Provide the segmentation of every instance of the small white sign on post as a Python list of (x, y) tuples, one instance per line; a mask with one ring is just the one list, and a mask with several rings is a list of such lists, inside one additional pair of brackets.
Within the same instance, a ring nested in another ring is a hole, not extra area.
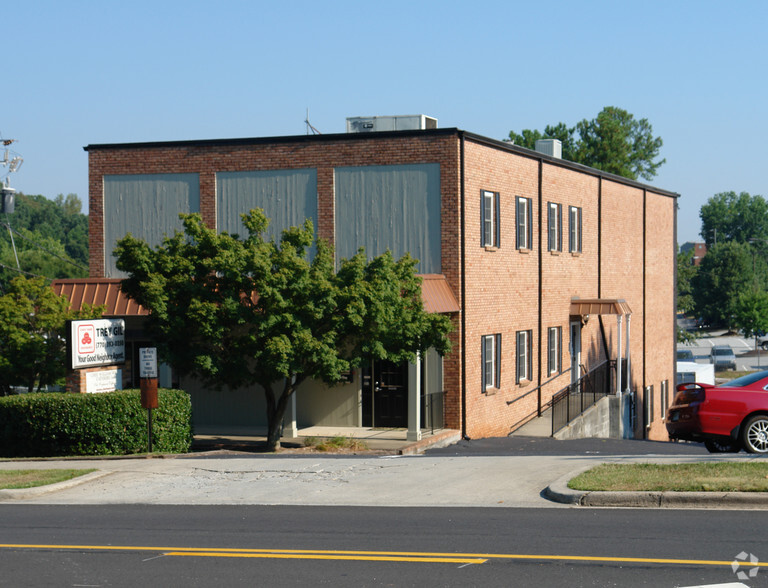
[(140, 368), (140, 378), (150, 378), (157, 379), (157, 348), (139, 348)]
[(115, 370), (107, 370), (85, 373), (86, 387), (86, 393), (103, 393), (110, 392), (122, 389), (122, 369)]

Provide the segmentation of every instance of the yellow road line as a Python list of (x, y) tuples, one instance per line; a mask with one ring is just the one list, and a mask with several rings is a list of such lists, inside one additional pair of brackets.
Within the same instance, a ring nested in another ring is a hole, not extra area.
[(488, 560), (475, 558), (423, 557), (416, 554), (409, 556), (352, 555), (337, 555), (282, 553), (248, 553), (226, 552), (186, 551), (184, 552), (165, 552), (164, 555), (169, 556), (251, 558), (288, 559), (338, 560), (367, 561), (410, 562), (482, 564)]
[[(161, 552), (170, 555), (246, 557), (279, 558), (338, 559), (374, 559), (402, 561), (432, 561), (466, 563), (480, 563), (484, 560), (494, 559), (602, 562), (611, 563), (643, 563), (688, 565), (731, 566), (733, 560), (713, 560), (600, 556), (557, 555), (543, 554), (510, 554), (383, 551), (283, 549), (211, 548), (144, 546), (83, 545), (33, 544), (0, 544), (0, 549), (35, 549), (117, 551), (146, 551)], [(768, 562), (758, 562), (749, 566), (768, 567)]]

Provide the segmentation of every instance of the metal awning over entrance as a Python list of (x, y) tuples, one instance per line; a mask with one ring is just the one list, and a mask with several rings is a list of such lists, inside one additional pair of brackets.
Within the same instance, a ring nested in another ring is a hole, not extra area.
[(572, 299), (570, 305), (570, 314), (577, 316), (602, 315), (630, 315), (632, 312), (625, 300), (621, 299)]
[[(617, 341), (617, 394), (621, 396), (622, 392), (631, 394), (630, 324), (632, 310), (624, 299), (574, 299), (570, 302), (570, 316), (580, 316), (582, 324), (586, 323), (590, 315), (615, 315), (617, 319), (618, 336)], [(623, 391), (622, 374), (622, 325), (624, 317), (626, 317), (626, 389)]]

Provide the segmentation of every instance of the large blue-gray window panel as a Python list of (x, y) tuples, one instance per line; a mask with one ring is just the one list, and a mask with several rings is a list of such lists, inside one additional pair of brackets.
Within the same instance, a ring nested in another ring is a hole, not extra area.
[(294, 226), (302, 226), (306, 219), (311, 219), (316, 232), (318, 227), (317, 175), (316, 168), (304, 169), (237, 172), (217, 172), (217, 228), (219, 232), (235, 233), (244, 236), (248, 233), (242, 224), (241, 215), (255, 208), (262, 208), (270, 221), (268, 234), (278, 239), (284, 229)]
[(176, 230), (182, 231), (183, 227), (178, 215), (182, 213), (200, 212), (199, 177), (197, 173), (178, 174), (105, 175), (103, 179), (104, 187), (104, 207), (105, 277), (125, 277), (124, 273), (117, 270), (116, 261), (112, 254), (116, 242), (130, 232), (136, 237), (144, 240), (153, 247), (161, 243), (165, 235), (171, 236)]
[(397, 259), (407, 252), (420, 261), (418, 268), (419, 273), (441, 273), (441, 213), (440, 164), (436, 164), (348, 167), (335, 168), (335, 238), (337, 259), (349, 258), (364, 246), (369, 259), (390, 249)]

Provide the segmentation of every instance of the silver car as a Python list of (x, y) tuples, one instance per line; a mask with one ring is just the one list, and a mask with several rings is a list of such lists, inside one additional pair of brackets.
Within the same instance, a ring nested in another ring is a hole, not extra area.
[(735, 354), (729, 345), (716, 345), (712, 347), (710, 355), (710, 362), (715, 366), (715, 371), (732, 370), (736, 370)]

